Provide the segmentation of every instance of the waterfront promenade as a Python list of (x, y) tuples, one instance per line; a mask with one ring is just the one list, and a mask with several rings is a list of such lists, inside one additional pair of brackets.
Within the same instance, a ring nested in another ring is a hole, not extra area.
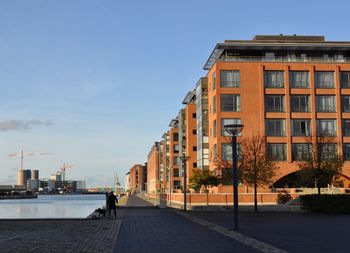
[(174, 209), (156, 207), (151, 203), (133, 195), (129, 199), (122, 201), (125, 205), (118, 208), (118, 218), (88, 219), (50, 219), (16, 220), (0, 220), (0, 252), (96, 252), (117, 253), (150, 252), (154, 253), (171, 252), (209, 252), (217, 253), (234, 252), (271, 252), (278, 253), (293, 252), (297, 253), (330, 252), (349, 252), (342, 242), (346, 241), (350, 224), (349, 215), (332, 215), (314, 214), (299, 212), (264, 212), (260, 213), (240, 212), (240, 229), (239, 233), (232, 231), (233, 221), (232, 211), (195, 211), (185, 212)]

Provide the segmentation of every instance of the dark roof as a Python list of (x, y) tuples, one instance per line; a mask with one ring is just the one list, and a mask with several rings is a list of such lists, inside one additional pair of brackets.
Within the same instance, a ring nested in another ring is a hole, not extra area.
[(192, 90), (188, 92), (183, 101), (182, 104), (187, 104), (191, 102), (191, 101), (195, 96), (196, 95), (195, 90)]

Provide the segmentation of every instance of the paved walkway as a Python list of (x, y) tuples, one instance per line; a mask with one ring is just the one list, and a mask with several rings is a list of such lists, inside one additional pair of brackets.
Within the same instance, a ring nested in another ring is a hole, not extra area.
[(154, 206), (149, 202), (144, 200), (134, 195), (131, 195), (128, 199), (126, 203), (126, 206), (133, 207), (149, 207)]
[(124, 213), (116, 245), (115, 252), (142, 253), (165, 253), (170, 252), (174, 253), (179, 252), (183, 253), (194, 252), (208, 253), (243, 252), (251, 253), (258, 252), (238, 242), (195, 223), (177, 214), (172, 211), (166, 210), (146, 208), (128, 208)]
[[(307, 213), (280, 213), (276, 212), (270, 213), (246, 213), (242, 212), (239, 217), (240, 225), (240, 233), (256, 239), (292, 253), (318, 253), (322, 252), (341, 253), (345, 253), (349, 252), (349, 248), (343, 242), (347, 242), (349, 236), (350, 222), (350, 215), (339, 215)], [(229, 228), (233, 227), (233, 212), (199, 212), (188, 212), (192, 215), (199, 218), (224, 227)]]
[(108, 253), (113, 252), (116, 239), (120, 224), (120, 220), (111, 219), (85, 220), (66, 220), (63, 219), (59, 220), (0, 220), (0, 253), (25, 253), (29, 252), (38, 253), (62, 253), (60, 252), (71, 253), (81, 252), (88, 253), (97, 253), (95, 252)]

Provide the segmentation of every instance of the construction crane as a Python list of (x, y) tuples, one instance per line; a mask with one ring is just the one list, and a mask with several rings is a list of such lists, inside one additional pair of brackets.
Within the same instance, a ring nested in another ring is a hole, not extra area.
[(70, 164), (64, 163), (60, 169), (59, 170), (62, 174), (62, 181), (65, 181), (66, 169), (74, 167), (74, 165)]
[(30, 156), (43, 155), (52, 155), (53, 153), (37, 152), (38, 153), (30, 152), (24, 152), (22, 149), (21, 151), (17, 153), (9, 154), (10, 157), (19, 157), (20, 159), (20, 170), (23, 170), (24, 166), (23, 168), (23, 163), (24, 157)]

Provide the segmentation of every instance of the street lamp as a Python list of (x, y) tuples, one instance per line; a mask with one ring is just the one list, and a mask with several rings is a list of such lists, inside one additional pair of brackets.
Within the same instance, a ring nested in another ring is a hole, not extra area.
[(180, 158), (182, 162), (183, 166), (184, 180), (184, 211), (187, 211), (187, 174), (186, 163), (189, 158), (187, 155), (186, 157), (184, 153), (182, 157), (180, 157)]
[(234, 207), (234, 230), (238, 231), (239, 226), (238, 225), (238, 181), (237, 160), (237, 136), (243, 129), (244, 125), (242, 124), (227, 124), (229, 125), (224, 125), (224, 130), (232, 136), (232, 154), (233, 174), (233, 187)]

